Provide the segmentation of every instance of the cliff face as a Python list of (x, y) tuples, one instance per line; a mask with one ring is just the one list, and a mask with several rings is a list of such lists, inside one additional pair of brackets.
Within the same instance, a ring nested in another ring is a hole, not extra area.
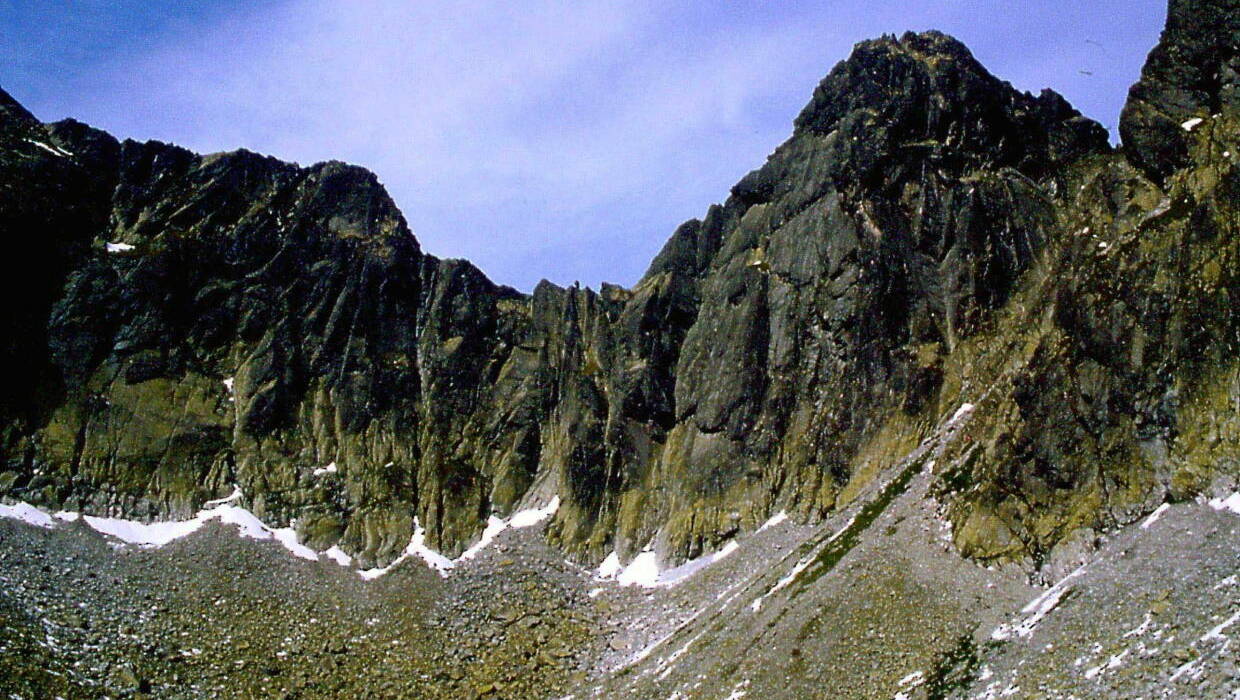
[(491, 283), (471, 264), (425, 255), (374, 175), (336, 162), (301, 168), (246, 152), (200, 156), (166, 144), (123, 142), (73, 121), (43, 125), (0, 92), (0, 221), (13, 247), (0, 364), (7, 396), (0, 408), (0, 493), (46, 505), (147, 517), (184, 514), (239, 485), (254, 512), (277, 524), (293, 520), (304, 541), (320, 550), (338, 542), (364, 564), (388, 562), (406, 545), (417, 517), (431, 545), (453, 554), (468, 545), (491, 513), (561, 497), (548, 537), (577, 559), (596, 561), (617, 548), (625, 558), (653, 542), (665, 561), (690, 557), (784, 508), (813, 519), (849, 502), (876, 472), (913, 449), (944, 414), (973, 402), (964, 472), (940, 475), (939, 492), (962, 552), (980, 558), (1041, 558), (1057, 544), (1137, 517), (1169, 496), (1184, 499), (1240, 473), (1237, 289), (1237, 32), (1240, 10), (1231, 0), (1173, 2), (1167, 30), (1123, 113), (1124, 153), (1111, 152), (1105, 131), (1050, 91), (1031, 97), (992, 76), (955, 40), (933, 32), (864, 42), (819, 85), (787, 142), (735, 186), (727, 201), (678, 229), (635, 288), (563, 289), (544, 282), (528, 296)]

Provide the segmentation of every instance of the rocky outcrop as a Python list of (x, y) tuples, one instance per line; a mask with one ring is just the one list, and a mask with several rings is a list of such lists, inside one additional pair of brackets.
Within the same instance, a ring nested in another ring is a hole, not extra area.
[[(576, 558), (595, 562), (616, 548), (624, 559), (652, 543), (666, 562), (696, 555), (782, 508), (813, 519), (849, 504), (878, 471), (900, 459), (964, 401), (979, 413), (936, 491), (954, 525), (956, 546), (975, 558), (1039, 560), (1058, 543), (1134, 518), (1163, 499), (1189, 497), (1236, 470), (1234, 458), (1236, 235), (1233, 90), (1235, 3), (1172, 2), (1170, 23), (1124, 113), (1124, 152), (1111, 152), (1105, 130), (1051, 91), (1026, 95), (989, 74), (958, 41), (934, 32), (864, 42), (819, 85), (788, 140), (703, 217), (680, 226), (634, 289), (539, 286), (529, 295), (491, 283), (473, 265), (424, 254), (374, 174), (335, 162), (302, 168), (243, 151), (203, 156), (161, 143), (121, 142), (74, 121), (44, 126), (4, 95), (0, 142), (0, 217), (11, 237), (31, 246), (20, 265), (38, 280), (6, 314), (3, 364), (13, 396), (3, 406), (1, 493), (44, 504), (146, 517), (182, 515), (238, 484), (252, 510), (276, 524), (294, 521), (303, 540), (319, 549), (339, 542), (364, 564), (390, 562), (420, 522), (432, 546), (456, 554), (475, 538), (489, 514), (561, 496), (548, 538)], [(1180, 120), (1201, 110), (1218, 115), (1187, 131)]]
[(1129, 158), (1150, 177), (1160, 183), (1176, 170), (1189, 164), (1193, 119), (1206, 119), (1222, 112), (1234, 117), (1240, 111), (1240, 21), (1240, 3), (1226, 0), (1171, 0), (1167, 24), (1159, 44), (1151, 53), (1138, 82), (1132, 89), (1120, 121), (1120, 130)]

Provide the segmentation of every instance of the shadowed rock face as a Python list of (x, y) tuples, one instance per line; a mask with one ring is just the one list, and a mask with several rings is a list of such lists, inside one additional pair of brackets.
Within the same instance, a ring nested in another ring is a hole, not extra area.
[[(0, 222), (17, 249), (6, 284), (28, 275), (4, 313), (1, 493), (42, 504), (147, 517), (184, 514), (238, 484), (254, 512), (277, 524), (293, 520), (304, 541), (319, 549), (339, 542), (365, 565), (388, 562), (406, 545), (417, 517), (433, 546), (457, 554), (475, 538), (489, 514), (562, 497), (547, 537), (577, 559), (596, 561), (615, 548), (627, 557), (653, 541), (665, 561), (693, 556), (783, 507), (813, 519), (849, 502), (878, 470), (910, 451), (943, 416), (965, 401), (979, 404), (960, 471), (939, 479), (961, 550), (980, 558), (1037, 558), (1071, 535), (1135, 517), (1168, 495), (1189, 496), (1236, 469), (1234, 420), (1222, 418), (1234, 397), (1236, 212), (1234, 83), (1236, 3), (1173, 1), (1168, 27), (1124, 113), (1125, 154), (1111, 153), (1105, 131), (1052, 92), (1025, 95), (986, 72), (959, 42), (935, 32), (864, 42), (819, 85), (788, 140), (703, 217), (680, 226), (635, 288), (563, 289), (544, 281), (529, 296), (492, 283), (468, 263), (425, 255), (374, 174), (335, 162), (303, 168), (242, 151), (203, 157), (163, 143), (121, 142), (74, 121), (44, 126), (0, 92)], [(1185, 132), (1180, 115), (1222, 109), (1206, 128)]]
[(1158, 182), (1188, 164), (1192, 138), (1182, 125), (1192, 119), (1223, 113), (1233, 117), (1240, 113), (1240, 13), (1240, 3), (1235, 0), (1171, 0), (1167, 24), (1159, 44), (1150, 55), (1139, 82), (1132, 88), (1120, 122), (1120, 132), (1132, 162)]

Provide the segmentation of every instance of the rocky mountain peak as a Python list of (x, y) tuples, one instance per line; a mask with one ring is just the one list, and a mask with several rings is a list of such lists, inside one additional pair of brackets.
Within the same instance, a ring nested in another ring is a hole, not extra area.
[(1128, 157), (1155, 180), (1161, 182), (1175, 171), (1187, 165), (1194, 119), (1208, 119), (1217, 114), (1240, 115), (1240, 3), (1235, 0), (1172, 0), (1169, 5), (1168, 20), (1159, 43), (1150, 54), (1139, 81), (1132, 88), (1120, 122), (1120, 132)]
[(1107, 151), (1107, 135), (1100, 125), (1079, 115), (1061, 96), (1047, 89), (1038, 98), (1018, 91), (989, 73), (960, 41), (939, 32), (930, 31), (863, 42), (823, 80), (795, 122), (797, 129), (823, 134), (839, 130), (841, 139), (878, 141), (877, 150), (895, 155), (913, 149), (936, 149), (962, 160), (965, 167), (1012, 166), (1038, 178), (1057, 165), (1089, 153)]
[(35, 117), (11, 96), (0, 87), (0, 113), (3, 117), (3, 121), (6, 126), (16, 123), (37, 123)]

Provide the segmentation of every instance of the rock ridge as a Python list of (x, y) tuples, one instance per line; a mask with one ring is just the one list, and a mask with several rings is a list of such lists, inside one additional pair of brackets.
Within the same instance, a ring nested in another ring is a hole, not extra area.
[[(375, 175), (334, 161), (304, 168), (245, 151), (201, 156), (169, 144), (119, 141), (76, 121), (44, 125), (0, 91), (0, 224), (16, 246), (10, 292), (0, 364), (9, 396), (0, 407), (0, 494), (42, 505), (141, 518), (182, 516), (239, 486), (253, 512), (319, 550), (338, 544), (366, 567), (388, 564), (407, 546), (416, 517), (430, 546), (454, 557), (477, 537), (489, 516), (562, 498), (546, 537), (575, 559), (596, 564), (614, 550), (625, 560), (652, 544), (664, 564), (693, 558), (782, 510), (816, 520), (851, 502), (878, 473), (905, 455), (962, 402), (978, 406), (951, 472), (935, 487), (959, 550), (972, 558), (1033, 563), (1171, 499), (1189, 498), (1237, 477), (1235, 400), (1237, 198), (1234, 93), (1236, 6), (1234, 0), (1172, 1), (1167, 29), (1124, 109), (1124, 150), (1112, 151), (1105, 130), (1052, 91), (1026, 94), (993, 76), (956, 40), (935, 31), (863, 42), (818, 85), (786, 142), (699, 219), (680, 225), (634, 288), (539, 285), (528, 295), (494, 283), (470, 263), (426, 254)], [(1175, 120), (1201, 112), (1202, 126), (1188, 130)]]

